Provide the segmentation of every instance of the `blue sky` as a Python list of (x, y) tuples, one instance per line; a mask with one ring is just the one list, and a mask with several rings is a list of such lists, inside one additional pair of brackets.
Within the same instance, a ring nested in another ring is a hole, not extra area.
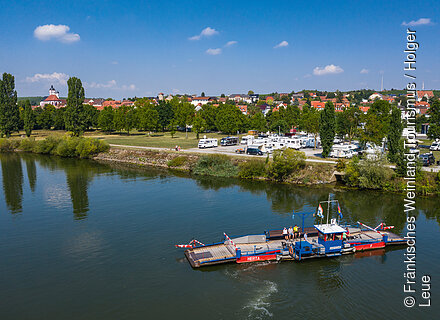
[(304, 89), (333, 90), (346, 90), (364, 88), (379, 89), (383, 73), (385, 88), (401, 88), (408, 82), (403, 76), (404, 49), (406, 44), (405, 23), (416, 22), (417, 40), (421, 45), (417, 53), (417, 85), (430, 89), (440, 89), (440, 7), (437, 1), (181, 1), (18, 1), (3, 3), (0, 12), (0, 71), (12, 73), (16, 78), (18, 96), (45, 95), (51, 83), (65, 96), (67, 92), (65, 81), (68, 76), (77, 76), (83, 81), (87, 97), (111, 97), (152, 96), (159, 92), (215, 95), (246, 92), (251, 89), (259, 93), (296, 91)]

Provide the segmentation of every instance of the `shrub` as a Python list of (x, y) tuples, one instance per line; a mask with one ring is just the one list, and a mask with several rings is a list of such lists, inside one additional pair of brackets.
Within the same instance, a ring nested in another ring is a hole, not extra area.
[(36, 141), (33, 139), (29, 138), (25, 138), (20, 141), (20, 145), (19, 147), (22, 151), (27, 152), (33, 152), (33, 151), (36, 146)]
[(176, 157), (167, 162), (168, 167), (180, 167), (184, 165), (187, 161), (188, 160), (187, 157), (183, 156), (178, 156)]
[(346, 165), (344, 161), (345, 160), (339, 159), (337, 160), (336, 169), (339, 171), (343, 171), (345, 169)]
[(63, 139), (56, 137), (50, 136), (46, 138), (47, 139), (37, 141), (37, 143), (34, 149), (35, 154), (36, 153), (45, 154), (54, 154), (56, 149), (58, 145), (61, 141)]
[(237, 176), (238, 172), (238, 167), (233, 164), (229, 158), (225, 155), (208, 155), (200, 157), (193, 169), (193, 173), (200, 175), (209, 175), (221, 177), (230, 177)]
[(288, 176), (297, 171), (305, 167), (305, 153), (291, 149), (284, 149), (282, 150), (275, 150), (273, 157), (273, 161), (269, 164), (268, 171), (268, 176), (273, 179), (280, 181), (285, 180)]
[(265, 176), (265, 171), (266, 169), (265, 162), (257, 160), (251, 160), (249, 161), (243, 162), (239, 164), (239, 171), (238, 175), (240, 178), (251, 179)]
[(347, 165), (346, 167), (344, 179), (349, 186), (358, 187), (365, 189), (380, 189), (386, 187), (390, 182), (394, 174), (393, 170), (386, 166), (387, 163), (383, 160), (379, 160), (367, 159), (361, 161), (355, 156)]
[(78, 156), (77, 149), (76, 151), (78, 144), (79, 144), (81, 139), (80, 138), (70, 137), (65, 137), (58, 145), (55, 151), (55, 154), (62, 157), (74, 157)]
[(110, 148), (108, 143), (104, 141), (96, 139), (86, 138), (81, 138), (76, 148), (76, 152), (79, 157), (82, 158), (88, 158), (99, 153), (103, 152), (107, 152)]
[(19, 141), (10, 139), (0, 138), (0, 152), (13, 152), (19, 145)]

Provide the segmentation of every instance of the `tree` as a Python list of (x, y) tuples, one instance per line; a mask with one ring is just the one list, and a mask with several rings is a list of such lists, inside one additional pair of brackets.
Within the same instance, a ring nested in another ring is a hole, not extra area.
[(108, 133), (114, 130), (114, 113), (115, 113), (112, 107), (111, 106), (107, 106), (101, 111), (100, 112), (98, 118), (98, 125), (101, 129), (103, 131)]
[(250, 90), (248, 91), (248, 95), (253, 95), (254, 93), (254, 91)]
[(89, 130), (89, 129), (97, 126), (99, 112), (94, 106), (87, 104), (85, 105), (84, 106), (84, 111), (83, 109), (84, 115), (84, 120), (85, 130)]
[(158, 123), (161, 127), (162, 131), (164, 131), (166, 127), (168, 127), (174, 116), (172, 105), (168, 103), (161, 103), (155, 107), (158, 113), (159, 118)]
[(342, 138), (347, 136), (351, 144), (352, 139), (356, 136), (358, 132), (358, 128), (362, 114), (358, 106), (352, 106), (347, 108), (346, 108), (341, 112), (336, 114), (336, 134)]
[(42, 108), (42, 112), (38, 114), (36, 120), (40, 128), (44, 129), (49, 130), (52, 128), (53, 122), (53, 115), (55, 111), (55, 107), (51, 104), (47, 104)]
[(177, 121), (173, 119), (170, 124), (169, 126), (171, 137), (174, 138), (174, 134), (176, 133), (177, 123)]
[(297, 127), (300, 125), (301, 117), (301, 111), (297, 105), (288, 105), (285, 110), (285, 119), (289, 127)]
[(324, 109), (320, 113), (320, 126), (319, 130), (320, 134), (321, 142), (323, 149), (322, 156), (326, 158), (330, 153), (332, 148), (335, 135), (335, 110), (334, 106), (332, 102), (326, 102)]
[(67, 82), (68, 86), (68, 91), (67, 104), (65, 112), (65, 125), (67, 130), (72, 132), (74, 136), (80, 136), (84, 131), (86, 127), (84, 116), (84, 108), (83, 104), (85, 96), (84, 89), (82, 85), (81, 80), (75, 77), (71, 77)]
[(316, 150), (317, 136), (319, 132), (320, 118), (319, 111), (318, 111), (314, 108), (309, 107), (308, 105), (304, 105), (303, 108), (301, 118), (301, 122), (302, 122), (301, 126), (305, 131), (314, 135), (315, 145), (314, 147)]
[(180, 127), (185, 127), (186, 133), (186, 138), (188, 138), (187, 131), (188, 124), (189, 125), (191, 125), (195, 114), (194, 106), (191, 104), (186, 102), (182, 102), (175, 106), (174, 115), (175, 115), (175, 119)]
[(5, 135), (9, 138), (12, 132), (18, 131), (19, 127), (20, 119), (20, 115), (19, 108), (17, 104), (17, 93), (15, 90), (15, 80), (13, 75), (7, 73), (3, 73), (3, 77), (0, 81), (0, 132), (1, 136)]
[(53, 128), (56, 130), (63, 130), (65, 129), (65, 125), (64, 114), (65, 108), (57, 108), (52, 115), (53, 117)]
[(138, 117), (139, 119), (138, 129), (149, 131), (149, 135), (152, 130), (153, 130), (157, 129), (159, 122), (159, 113), (153, 106), (150, 106), (146, 107), (142, 107), (139, 111)]
[(203, 91), (201, 94), (201, 97), (205, 97), (205, 93)]
[(262, 112), (257, 112), (259, 113), (255, 113), (250, 119), (250, 129), (255, 130), (261, 131), (265, 131), (266, 129), (266, 120)]
[(377, 145), (381, 144), (382, 140), (386, 135), (388, 131), (389, 125), (390, 113), (391, 107), (388, 101), (382, 100), (378, 100), (373, 103), (366, 116), (365, 124), (363, 133), (361, 138), (365, 142), (371, 142)]
[(397, 162), (399, 158), (403, 158), (403, 139), (402, 141), (403, 124), (401, 118), (401, 112), (398, 108), (394, 106), (392, 110), (390, 121), (388, 136), (387, 135), (388, 141), (388, 159), (392, 162)]
[(243, 125), (244, 121), (244, 116), (240, 110), (240, 109), (233, 105), (225, 104), (218, 107), (218, 110), (216, 118), (216, 127), (221, 131), (225, 133), (231, 134), (235, 133), (241, 129)]
[(200, 111), (201, 117), (205, 120), (206, 124), (206, 125), (205, 129), (210, 130), (217, 130), (216, 125), (215, 121), (216, 121), (217, 110), (218, 108), (213, 106), (212, 104), (205, 104)]
[(24, 128), (27, 137), (30, 137), (35, 125), (35, 119), (33, 111), (29, 100), (26, 100), (24, 106), (23, 116)]
[(206, 122), (200, 114), (196, 114), (196, 115), (194, 118), (192, 128), (195, 133), (196, 131), (196, 138), (199, 139), (199, 133), (204, 131), (206, 128)]
[(440, 101), (435, 101), (431, 106), (428, 112), (430, 116), (429, 119), (429, 123), (430, 125), (428, 130), (428, 134), (427, 134), (430, 139), (440, 139)]

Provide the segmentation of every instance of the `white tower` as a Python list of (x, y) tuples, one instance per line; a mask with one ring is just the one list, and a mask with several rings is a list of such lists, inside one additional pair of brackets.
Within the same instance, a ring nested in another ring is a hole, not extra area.
[(49, 90), (49, 95), (55, 95), (58, 99), (59, 97), (59, 92), (54, 89), (53, 85), (52, 84)]

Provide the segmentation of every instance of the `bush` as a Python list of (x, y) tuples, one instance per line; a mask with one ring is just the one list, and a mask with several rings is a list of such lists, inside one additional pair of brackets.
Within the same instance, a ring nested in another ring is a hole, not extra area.
[(365, 189), (382, 189), (389, 185), (390, 181), (393, 177), (394, 173), (393, 170), (386, 166), (388, 164), (383, 160), (372, 160), (366, 159), (361, 161), (355, 156), (347, 165), (346, 167), (344, 179), (349, 186), (357, 187)]
[(50, 136), (46, 138), (47, 139), (37, 141), (37, 143), (33, 151), (36, 153), (45, 154), (54, 154), (56, 149), (58, 145), (61, 141), (63, 139), (56, 137)]
[(13, 152), (19, 145), (19, 141), (10, 139), (0, 138), (0, 152)]
[(232, 177), (237, 176), (238, 172), (238, 167), (233, 164), (229, 158), (225, 155), (208, 155), (200, 157), (193, 169), (193, 173), (200, 175), (209, 175), (221, 177)]
[(25, 138), (20, 141), (20, 147), (19, 145), (20, 150), (24, 151), (25, 152), (33, 152), (33, 151), (36, 146), (36, 141), (33, 139), (29, 138)]
[(339, 159), (337, 160), (336, 169), (339, 171), (343, 171), (345, 169), (346, 165), (344, 161), (345, 160)]
[(167, 162), (168, 167), (180, 167), (184, 165), (187, 161), (188, 160), (187, 157), (183, 156), (178, 156), (176, 157)]
[(86, 138), (81, 138), (77, 146), (76, 147), (76, 151), (77, 155), (81, 158), (88, 158), (99, 153), (108, 151), (110, 147), (108, 143), (104, 141), (96, 139)]
[(249, 161), (240, 163), (239, 166), (239, 171), (238, 176), (241, 178), (247, 179), (251, 179), (260, 177), (264, 177), (266, 169), (265, 162), (257, 160), (251, 160)]
[(78, 155), (77, 150), (77, 146), (79, 145), (81, 138), (70, 137), (66, 137), (59, 143), (55, 151), (55, 154), (62, 157), (77, 157)]
[(273, 161), (269, 164), (268, 171), (268, 176), (273, 179), (280, 181), (284, 180), (293, 173), (305, 167), (305, 153), (291, 149), (285, 149), (281, 150), (275, 150), (273, 157)]

